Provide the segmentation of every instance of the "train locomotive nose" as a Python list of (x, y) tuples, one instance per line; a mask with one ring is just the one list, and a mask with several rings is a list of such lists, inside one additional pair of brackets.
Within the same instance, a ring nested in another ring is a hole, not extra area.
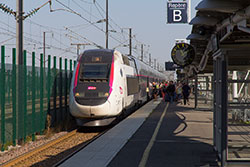
[(97, 117), (95, 116), (100, 117), (98, 116), (102, 117), (106, 117), (110, 115), (111, 107), (110, 102), (107, 100), (104, 104), (96, 106), (91, 106), (90, 109), (90, 116), (94, 117), (92, 116), (94, 116)]
[(70, 104), (70, 110), (71, 114), (75, 117), (84, 117), (82, 118), (86, 117), (90, 117), (91, 113), (90, 115), (91, 111), (90, 106), (83, 106), (79, 104), (74, 100), (72, 100), (72, 102)]

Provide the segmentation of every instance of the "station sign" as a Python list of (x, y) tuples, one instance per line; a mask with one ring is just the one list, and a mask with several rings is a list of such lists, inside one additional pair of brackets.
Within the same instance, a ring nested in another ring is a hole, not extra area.
[(175, 71), (176, 70), (178, 66), (173, 62), (165, 62), (165, 70), (168, 71)]
[(180, 2), (176, 2), (168, 1), (167, 4), (167, 21), (168, 25), (170, 23), (188, 23), (189, 19), (190, 12), (188, 2), (186, 1)]

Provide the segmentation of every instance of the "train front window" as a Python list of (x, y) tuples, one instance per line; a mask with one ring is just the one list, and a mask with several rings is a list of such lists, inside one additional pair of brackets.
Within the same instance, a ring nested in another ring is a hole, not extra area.
[(80, 73), (79, 80), (88, 79), (108, 79), (109, 76), (110, 66), (109, 64), (82, 64), (80, 69)]

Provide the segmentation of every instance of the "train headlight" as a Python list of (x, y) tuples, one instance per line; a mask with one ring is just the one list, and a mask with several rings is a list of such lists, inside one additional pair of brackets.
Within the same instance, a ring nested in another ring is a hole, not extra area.
[(108, 97), (109, 95), (109, 93), (105, 92), (99, 92), (98, 95), (98, 97)]
[(75, 97), (85, 97), (85, 93), (75, 93)]

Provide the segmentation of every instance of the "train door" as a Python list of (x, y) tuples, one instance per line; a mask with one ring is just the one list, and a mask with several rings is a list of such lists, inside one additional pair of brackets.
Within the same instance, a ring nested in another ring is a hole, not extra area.
[(138, 102), (137, 101), (139, 100), (140, 96), (140, 92), (141, 88), (140, 87), (140, 79), (139, 72), (136, 62), (132, 57), (130, 60), (130, 65), (133, 69), (133, 75), (132, 77), (134, 78), (129, 78), (133, 80), (133, 81), (129, 84), (133, 86), (130, 86), (130, 91), (134, 96), (134, 101)]
[(150, 100), (150, 95), (149, 82), (149, 76), (147, 76), (147, 86), (146, 90), (147, 96), (147, 101)]

